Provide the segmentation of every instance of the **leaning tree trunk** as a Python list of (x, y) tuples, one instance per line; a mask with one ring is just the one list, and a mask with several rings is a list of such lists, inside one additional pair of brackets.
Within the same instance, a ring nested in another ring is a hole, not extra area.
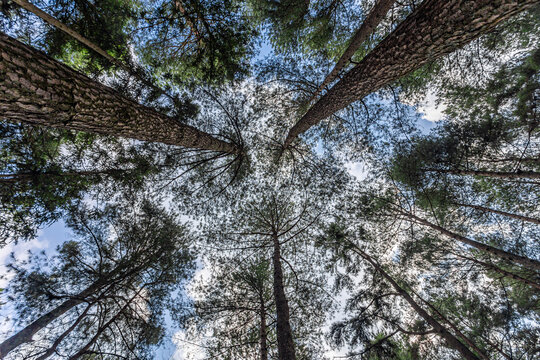
[(104, 281), (97, 281), (77, 295), (70, 299), (65, 301), (54, 309), (43, 315), (9, 338), (0, 344), (0, 359), (5, 357), (8, 353), (20, 345), (24, 343), (32, 341), (32, 337), (39, 331), (44, 328), (52, 322), (74, 307), (85, 301), (86, 298), (94, 293), (103, 285)]
[(499, 257), (502, 259), (514, 262), (522, 265), (530, 269), (540, 271), (540, 262), (536, 260), (532, 259), (505, 251), (486, 244), (481, 243), (450, 231), (440, 226), (418, 217), (410, 213), (400, 210), (396, 210), (397, 213), (403, 215), (411, 221), (416, 222), (431, 228), (448, 237), (455, 240), (478, 249), (482, 251)]
[(512, 172), (487, 171), (483, 170), (464, 170), (442, 169), (433, 169), (430, 168), (426, 169), (422, 169), (425, 171), (443, 173), (457, 175), (466, 175), (486, 177), (500, 179), (519, 179), (523, 178), (534, 179), (540, 179), (540, 173), (533, 171), (523, 171), (519, 170)]
[(333, 69), (326, 77), (317, 90), (312, 96), (309, 102), (313, 101), (323, 89), (333, 81), (336, 77), (345, 67), (355, 53), (368, 38), (383, 19), (387, 13), (392, 7), (396, 0), (378, 0), (362, 23), (360, 27), (353, 36), (348, 47), (339, 59)]
[(508, 217), (519, 220), (536, 224), (540, 225), (540, 219), (530, 217), (517, 214), (515, 214), (503, 211), (485, 207), (477, 205), (458, 203), (455, 203), (455, 205), (463, 207), (467, 207), (471, 208), (485, 212), (488, 212)]
[(210, 135), (123, 97), (112, 89), (101, 84), (48, 57), (43, 53), (21, 43), (0, 32), (0, 112), (3, 118), (7, 120), (108, 135), (121, 136), (141, 140), (222, 152), (234, 154), (239, 152), (238, 148), (234, 145), (218, 139)]
[(473, 353), (460, 341), (441, 324), (421, 307), (411, 296), (408, 292), (401, 287), (379, 264), (366, 253), (353, 244), (352, 245), (352, 250), (370, 263), (391, 285), (409, 304), (415, 311), (422, 318), (434, 329), (436, 334), (443, 338), (449, 346), (456, 350), (462, 355), (464, 359), (471, 360), (480, 360), (478, 356)]
[(295, 360), (296, 358), (295, 351), (290, 323), (290, 312), (284, 289), (283, 278), (283, 274), (281, 264), (280, 245), (278, 236), (275, 234), (273, 237), (274, 253), (273, 251), (274, 285), (274, 295), (276, 306), (277, 323), (276, 324), (278, 351), (278, 356), (280, 360)]
[(159, 88), (137, 71), (110, 55), (103, 49), (71, 28), (26, 0), (11, 0), (13, 1), (26, 10), (32, 13), (51, 25), (62, 31), (75, 39), (105, 58), (111, 63), (127, 72), (136, 78), (144, 84), (156, 92), (167, 97), (174, 103), (178, 100), (177, 99), (162, 89)]
[(130, 306), (136, 299), (145, 287), (141, 287), (135, 294), (135, 295), (130, 298), (119, 310), (116, 314), (105, 323), (98, 328), (94, 336), (74, 355), (70, 356), (68, 360), (73, 360), (78, 359), (85, 355), (88, 351), (97, 341), (102, 334), (106, 330), (119, 318), (123, 315), (125, 310), (129, 308)]
[(502, 275), (502, 277), (507, 277), (522, 283), (540, 290), (540, 284), (505, 270), (493, 264), (489, 263), (470, 257), (464, 256), (460, 254), (453, 254), (456, 256), (463, 259), (470, 261), (488, 269), (492, 271)]
[(538, 0), (426, 0), (410, 15), (385, 39), (354, 68), (350, 71), (314, 105), (308, 111), (290, 130), (284, 144), (286, 149), (298, 135), (337, 111), (356, 101), (428, 63), (452, 52), (492, 29), (498, 24), (516, 14), (537, 4)]

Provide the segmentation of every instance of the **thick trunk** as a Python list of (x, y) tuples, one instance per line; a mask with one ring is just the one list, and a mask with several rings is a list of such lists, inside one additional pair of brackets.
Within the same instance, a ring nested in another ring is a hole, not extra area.
[(462, 170), (440, 169), (433, 169), (429, 168), (423, 170), (433, 172), (452, 174), (455, 175), (466, 175), (486, 177), (501, 179), (519, 179), (523, 178), (534, 179), (540, 179), (540, 173), (533, 171), (520, 171), (520, 170), (513, 172), (484, 171), (480, 170)]
[(290, 130), (284, 144), (285, 148), (299, 135), (337, 111), (411, 72), (428, 63), (452, 52), (492, 29), (498, 24), (516, 14), (537, 4), (538, 0), (426, 0), (354, 68), (350, 71), (314, 105), (308, 111)]
[(482, 211), (484, 212), (488, 212), (520, 220), (540, 225), (540, 219), (538, 219), (521, 215), (506, 212), (477, 205), (465, 204), (460, 203), (456, 203), (456, 205), (464, 207), (467, 207)]
[(369, 262), (391, 285), (409, 304), (415, 311), (421, 317), (435, 330), (436, 334), (443, 338), (451, 348), (455, 349), (462, 355), (464, 359), (471, 360), (481, 360), (478, 356), (473, 353), (441, 324), (424, 310), (403, 288), (399, 286), (397, 282), (373, 259), (367, 254), (357, 247), (353, 245), (353, 251)]
[(261, 293), (259, 297), (260, 307), (260, 336), (260, 360), (268, 360), (268, 354), (267, 335), (266, 312), (265, 302)]
[(173, 145), (231, 153), (238, 153), (239, 149), (234, 145), (218, 139), (189, 125), (182, 124), (173, 119), (123, 97), (112, 89), (90, 79), (38, 51), (15, 40), (4, 34), (0, 34), (0, 112), (3, 118), (7, 120), (109, 135), (121, 136), (146, 141), (160, 142)]
[(317, 90), (312, 96), (309, 102), (313, 101), (317, 96), (326, 86), (330, 84), (349, 62), (352, 57), (355, 53), (373, 32), (378, 25), (384, 18), (387, 13), (396, 1), (394, 0), (378, 0), (373, 7), (370, 12), (364, 20), (357, 32), (353, 36), (349, 45), (332, 70), (326, 77)]
[(276, 305), (277, 323), (276, 328), (277, 332), (278, 356), (280, 360), (295, 360), (296, 358), (295, 351), (290, 323), (290, 312), (284, 289), (283, 274), (281, 264), (280, 246), (278, 236), (274, 234), (273, 239), (274, 248), (273, 257), (273, 264), (274, 270), (273, 274), (274, 290), (274, 296)]
[(399, 210), (396, 211), (410, 220), (421, 224), (431, 228), (450, 238), (473, 247), (490, 254), (498, 256), (502, 259), (511, 261), (522, 265), (533, 270), (540, 270), (540, 261), (535, 260), (508, 252), (473, 240), (452, 232), (442, 227), (432, 223), (424, 219), (418, 217), (410, 213)]
[(54, 309), (43, 315), (9, 338), (0, 344), (0, 358), (4, 357), (11, 351), (20, 345), (24, 343), (32, 341), (32, 336), (71, 309), (84, 301), (84, 299), (93, 294), (103, 285), (103, 281), (97, 281), (86, 289), (73, 298), (66, 301)]
[(12, 0), (17, 4), (28, 11), (39, 17), (46, 22), (69, 35), (89, 48), (102, 56), (113, 64), (129, 73), (150, 88), (159, 93), (171, 99), (173, 103), (177, 100), (175, 98), (153, 84), (140, 74), (120, 61), (110, 55), (96, 44), (91, 41), (50, 15), (26, 0)]

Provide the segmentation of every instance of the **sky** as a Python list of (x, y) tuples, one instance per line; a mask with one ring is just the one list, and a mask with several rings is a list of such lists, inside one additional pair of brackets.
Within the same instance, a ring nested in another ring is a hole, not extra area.
[[(31, 241), (15, 243), (10, 243), (0, 250), (0, 289), (8, 286), (9, 275), (7, 271), (7, 265), (11, 260), (12, 253), (18, 259), (22, 260), (28, 258), (28, 251), (36, 252), (45, 251), (49, 256), (56, 253), (56, 248), (65, 241), (70, 239), (70, 232), (61, 220), (39, 231), (37, 237)], [(426, 134), (443, 117), (444, 105), (437, 106), (434, 95), (429, 93), (424, 100), (417, 108), (423, 115), (418, 124), (419, 129)], [(182, 342), (173, 340), (183, 337), (180, 332), (175, 332), (173, 324), (169, 318), (170, 331), (167, 338), (156, 355), (156, 359), (164, 359), (181, 360), (185, 359)], [(0, 308), (0, 318), (4, 319), (0, 324), (0, 335), (17, 330), (11, 319), (14, 317), (13, 308), (7, 303)], [(347, 164), (348, 172), (360, 181), (364, 179), (369, 171), (368, 165), (362, 162), (351, 162)], [(258, 54), (254, 61), (260, 60), (273, 53), (269, 42), (265, 41), (261, 45)], [(200, 266), (196, 273), (196, 278), (203, 276), (209, 272)], [(196, 351), (194, 346), (190, 346), (190, 351)], [(4, 298), (0, 302), (6, 302)], [(337, 353), (333, 355), (343, 355)]]
[[(12, 252), (17, 259), (24, 259), (28, 257), (28, 252), (31, 251), (35, 252), (44, 251), (49, 255), (53, 255), (57, 247), (65, 241), (70, 239), (70, 231), (66, 227), (62, 221), (58, 221), (45, 228), (39, 230), (38, 235), (35, 239), (25, 242), (19, 242), (18, 244), (10, 243), (0, 250), (0, 288), (4, 288), (8, 286), (9, 275), (7, 272), (7, 265), (10, 261)], [(428, 94), (425, 99), (417, 108), (423, 115), (418, 124), (419, 129), (426, 133), (435, 126), (436, 122), (442, 119), (444, 109), (444, 105), (435, 105), (435, 96), (432, 94)], [(156, 359), (164, 359), (181, 360), (185, 359), (180, 341), (173, 341), (173, 337), (181, 338), (182, 334), (174, 332), (172, 325), (169, 320), (171, 330), (168, 335), (168, 337), (156, 355)], [(0, 324), (0, 334), (17, 330), (10, 319), (14, 316), (12, 308), (8, 303), (0, 308), (0, 318), (4, 319)], [(349, 173), (361, 181), (367, 176), (368, 166), (362, 162), (352, 162), (347, 165)], [(204, 276), (206, 272), (204, 268), (200, 266), (196, 273), (196, 277)], [(269, 53), (268, 45), (264, 45), (261, 53)], [(195, 347), (191, 346), (191, 351), (194, 351)], [(4, 298), (1, 302), (6, 302)]]

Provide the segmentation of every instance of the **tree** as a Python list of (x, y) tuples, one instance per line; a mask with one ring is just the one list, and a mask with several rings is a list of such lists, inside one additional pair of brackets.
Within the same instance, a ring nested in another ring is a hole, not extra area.
[[(373, 268), (385, 281), (389, 283), (395, 292), (391, 293), (383, 293), (374, 298), (370, 304), (366, 307), (360, 308), (359, 316), (363, 316), (366, 311), (373, 303), (377, 304), (382, 299), (389, 296), (401, 296), (414, 310), (433, 330), (428, 329), (423, 331), (412, 331), (401, 328), (399, 324), (393, 324), (400, 332), (420, 335), (424, 335), (433, 332), (443, 338), (450, 347), (456, 350), (466, 359), (488, 359), (484, 354), (478, 355), (474, 353), (443, 325), (432, 316), (386, 271), (383, 268), (379, 263), (357, 245), (346, 238), (350, 236), (339, 227), (339, 225), (334, 225), (329, 228), (329, 239), (322, 240), (322, 243), (330, 247), (337, 246), (339, 250), (337, 250), (338, 256), (345, 256), (349, 252), (354, 253), (370, 264)], [(338, 325), (333, 328), (334, 336), (339, 336), (339, 332), (344, 332), (344, 325)], [(363, 327), (352, 331), (357, 331), (361, 332), (366, 331)], [(366, 321), (366, 319), (354, 320), (357, 322)], [(391, 324), (394, 320), (388, 320)], [(384, 316), (380, 317), (385, 320)], [(344, 247), (339, 249), (342, 245)]]
[[(499, 3), (488, 2), (448, 1), (433, 0), (424, 2), (380, 44), (345, 76), (315, 104), (307, 112), (290, 130), (283, 144), (286, 149), (297, 136), (330, 115), (354, 101), (358, 100), (418, 68), (427, 62), (448, 54), (494, 28), (500, 22), (534, 5), (534, 1)], [(459, 33), (445, 31), (447, 28), (459, 29)], [(421, 41), (410, 41), (414, 38)]]
[[(45, 358), (60, 350), (72, 357), (78, 357), (84, 354), (115, 354), (129, 356), (144, 357), (149, 348), (161, 341), (164, 307), (174, 292), (191, 273), (193, 257), (188, 247), (189, 239), (184, 228), (176, 223), (175, 217), (148, 201), (125, 198), (120, 203), (110, 204), (101, 209), (89, 209), (82, 206), (72, 212), (69, 224), (77, 239), (69, 241), (60, 246), (58, 255), (47, 261), (43, 256), (36, 256), (27, 264), (15, 264), (10, 267), (15, 274), (9, 292), (17, 301), (17, 309), (20, 316), (19, 321), (24, 321), (27, 325), (0, 344), (0, 353), (3, 357), (16, 350), (34, 358)], [(26, 345), (36, 334), (40, 336), (38, 344)]]
[[(1, 107), (5, 117), (9, 120), (104, 134), (111, 134), (144, 140), (235, 154), (240, 150), (234, 145), (218, 139), (191, 126), (181, 123), (122, 97), (109, 88), (97, 83), (21, 43), (2, 34), (0, 40), (2, 47), (2, 61), (0, 65), (4, 74), (1, 85)], [(54, 101), (54, 106), (50, 107), (50, 101)]]
[(326, 77), (311, 98), (310, 102), (315, 99), (316, 99), (318, 94), (325, 89), (325, 87), (332, 83), (338, 74), (343, 70), (354, 54), (358, 50), (371, 34), (392, 7), (396, 1), (390, 0), (380, 0), (375, 3), (373, 7), (351, 39), (347, 48), (338, 60), (336, 64), (329, 74)]
[(212, 273), (211, 278), (198, 284), (193, 292), (197, 294), (197, 299), (194, 304), (195, 314), (188, 329), (190, 333), (187, 337), (190, 342), (201, 342), (201, 347), (209, 357), (222, 358), (238, 358), (267, 360), (275, 356), (275, 331), (272, 326), (275, 321), (275, 309), (272, 292), (272, 273), (269, 261), (248, 258), (241, 261), (235, 258), (222, 259), (210, 263)]

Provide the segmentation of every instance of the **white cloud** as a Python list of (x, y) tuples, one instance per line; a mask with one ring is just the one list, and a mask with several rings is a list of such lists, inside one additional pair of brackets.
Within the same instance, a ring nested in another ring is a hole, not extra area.
[(434, 93), (428, 91), (428, 93), (422, 102), (418, 106), (418, 110), (423, 114), (423, 118), (431, 122), (437, 122), (441, 120), (444, 116), (443, 112), (447, 107), (443, 104), (436, 105), (436, 101), (437, 97)]
[(367, 163), (360, 161), (362, 162), (349, 162), (344, 165), (347, 169), (350, 175), (354, 176), (357, 180), (361, 181), (365, 179), (367, 176), (369, 170), (367, 165), (365, 164)]

